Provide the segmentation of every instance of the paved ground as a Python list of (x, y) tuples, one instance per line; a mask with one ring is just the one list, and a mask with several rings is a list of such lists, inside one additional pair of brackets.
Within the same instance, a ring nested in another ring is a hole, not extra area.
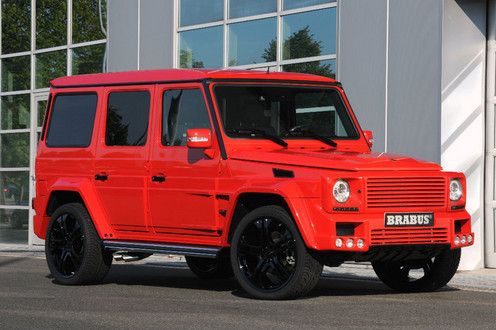
[[(481, 269), (472, 271), (459, 271), (449, 283), (449, 287), (487, 291), (492, 291), (496, 292), (496, 269)], [(325, 267), (322, 276), (325, 278), (336, 278), (362, 280), (379, 281), (370, 264), (366, 263), (346, 263), (336, 268)], [(35, 246), (0, 244), (0, 256), (8, 256), (27, 257), (44, 258), (44, 251), (42, 246)], [(182, 267), (187, 267), (183, 257), (179, 256), (154, 255), (138, 263), (143, 264)]]
[(327, 271), (310, 295), (302, 299), (287, 301), (262, 301), (248, 298), (233, 279), (223, 280), (203, 280), (196, 278), (179, 258), (153, 258), (140, 264), (115, 263), (103, 283), (97, 285), (79, 286), (68, 286), (58, 285), (49, 274), (44, 258), (39, 255), (31, 255), (2, 251), (11, 256), (0, 256), (0, 329), (220, 329), (381, 329), (495, 329), (496, 291), (484, 290), (458, 289), (450, 286), (436, 292), (413, 294), (401, 294), (388, 289), (380, 281), (365, 278), (371, 270), (363, 266), (344, 266), (341, 273)]

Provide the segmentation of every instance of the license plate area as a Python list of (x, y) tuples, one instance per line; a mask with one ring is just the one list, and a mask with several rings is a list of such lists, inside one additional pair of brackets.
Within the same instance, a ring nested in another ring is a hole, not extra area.
[(422, 212), (420, 213), (385, 213), (385, 227), (423, 227), (434, 226), (434, 212)]

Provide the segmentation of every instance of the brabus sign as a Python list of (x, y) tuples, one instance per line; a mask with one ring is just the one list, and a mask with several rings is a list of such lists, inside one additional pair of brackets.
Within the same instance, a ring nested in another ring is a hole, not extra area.
[(385, 227), (405, 227), (414, 226), (412, 227), (419, 226), (434, 226), (434, 215), (431, 211), (431, 213), (385, 213)]

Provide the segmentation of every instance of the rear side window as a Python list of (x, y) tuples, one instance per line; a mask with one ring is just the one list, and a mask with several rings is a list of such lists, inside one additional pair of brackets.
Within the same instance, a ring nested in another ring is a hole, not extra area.
[(143, 146), (146, 144), (148, 131), (148, 123), (150, 108), (150, 93), (147, 91), (127, 91), (123, 92), (114, 92), (110, 93), (108, 98), (107, 115), (105, 142), (107, 146)]
[(97, 104), (97, 94), (68, 94), (66, 95), (56, 95), (53, 106), (51, 111), (46, 140), (46, 145), (53, 148), (62, 147), (84, 148), (90, 146)]

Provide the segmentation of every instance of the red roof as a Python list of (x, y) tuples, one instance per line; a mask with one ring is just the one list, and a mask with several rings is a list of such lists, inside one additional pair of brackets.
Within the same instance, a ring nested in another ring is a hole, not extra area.
[(208, 78), (217, 79), (264, 79), (287, 80), (313, 81), (326, 82), (335, 82), (335, 80), (325, 77), (307, 74), (287, 72), (272, 72), (268, 73), (264, 71), (219, 70), (197, 69), (163, 69), (159, 70), (151, 70), (122, 72), (104, 73), (64, 77), (58, 78), (51, 81), (52, 86), (56, 87), (94, 85), (108, 85), (138, 83), (148, 83), (172, 81), (184, 81), (199, 80)]

